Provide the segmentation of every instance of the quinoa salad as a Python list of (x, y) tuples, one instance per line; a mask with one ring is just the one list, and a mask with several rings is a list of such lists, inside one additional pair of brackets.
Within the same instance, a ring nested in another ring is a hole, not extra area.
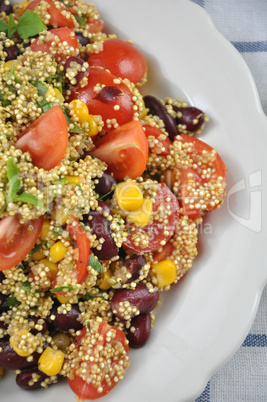
[(225, 198), (226, 168), (216, 149), (202, 141), (201, 134), (209, 119), (205, 112), (181, 99), (141, 94), (150, 73), (145, 58), (134, 43), (105, 32), (105, 25), (95, 6), (82, 0), (32, 0), (14, 4), (0, 0), (0, 305), (0, 377), (3, 382), (7, 371), (14, 371), (16, 384), (24, 390), (41, 389), (65, 380), (79, 400), (94, 400), (107, 394), (123, 379), (129, 364), (129, 348), (141, 348), (147, 343), (157, 315), (156, 309), (161, 302), (161, 295), (177, 283), (191, 267), (197, 252), (198, 228), (207, 214), (219, 208)]

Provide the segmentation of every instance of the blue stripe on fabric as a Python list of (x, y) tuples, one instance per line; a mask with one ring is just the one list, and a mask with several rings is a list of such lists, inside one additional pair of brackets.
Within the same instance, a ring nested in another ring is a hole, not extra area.
[(204, 0), (192, 0), (193, 2), (204, 8)]
[(242, 345), (244, 347), (267, 347), (267, 335), (265, 334), (249, 334), (246, 338)]
[(205, 389), (202, 393), (195, 401), (196, 402), (210, 402), (210, 383), (209, 381)]
[(239, 52), (267, 52), (267, 41), (263, 41), (247, 42), (233, 42), (235, 41), (231, 42)]

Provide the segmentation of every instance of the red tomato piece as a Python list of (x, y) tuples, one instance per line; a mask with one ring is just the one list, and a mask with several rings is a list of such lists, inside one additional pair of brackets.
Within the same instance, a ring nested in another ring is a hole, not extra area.
[(141, 52), (133, 45), (131, 43), (118, 39), (108, 39), (103, 44), (103, 50), (100, 52), (91, 54), (88, 62), (90, 66), (99, 66), (109, 70), (113, 74), (118, 77), (125, 78), (129, 79), (131, 82), (136, 83), (140, 82), (143, 78), (146, 72), (147, 68), (147, 64), (145, 59)]
[(73, 17), (68, 18), (62, 14), (62, 11), (66, 11), (68, 9), (58, 3), (56, 7), (55, 4), (53, 0), (32, 0), (25, 9), (24, 12), (28, 10), (30, 10), (34, 11), (41, 1), (44, 2), (48, 3), (47, 13), (50, 15), (49, 24), (50, 25), (57, 27), (64, 27), (73, 28), (75, 27), (75, 23)]
[(133, 179), (134, 179), (141, 175), (145, 171), (148, 155), (148, 143), (142, 127), (139, 121), (134, 120), (121, 126), (107, 134), (95, 143), (96, 149), (92, 152), (90, 154), (106, 162), (115, 179), (121, 182), (127, 175)]
[(88, 274), (88, 270), (87, 267), (89, 262), (90, 252), (90, 243), (85, 231), (80, 225), (78, 221), (74, 221), (73, 223), (67, 225), (67, 230), (72, 238), (76, 243), (78, 248), (79, 254), (74, 273), (77, 278), (77, 283), (80, 284), (85, 280)]
[[(165, 183), (160, 183), (156, 198), (153, 207), (153, 215), (160, 215), (160, 220), (154, 218), (152, 223), (142, 228), (131, 225), (127, 225), (130, 230), (127, 238), (123, 245), (128, 248), (139, 253), (143, 253), (158, 250), (163, 245), (162, 242), (167, 242), (172, 236), (178, 223), (179, 215), (179, 207), (177, 199), (173, 193), (168, 188)], [(137, 245), (135, 241), (137, 236), (143, 235), (150, 240), (146, 247), (142, 247), (141, 245)], [(165, 224), (162, 223), (162, 218), (167, 220)], [(164, 216), (169, 209), (170, 215)], [(163, 211), (160, 211), (163, 205)]]
[[(192, 146), (186, 151), (194, 163), (189, 168), (181, 169), (181, 174), (180, 178), (181, 184), (179, 195), (184, 215), (188, 215), (192, 219), (197, 219), (204, 215), (208, 212), (218, 208), (221, 204), (225, 196), (226, 178), (226, 172), (227, 170), (223, 161), (217, 152), (209, 145), (195, 137), (193, 137), (183, 134), (181, 134), (174, 139)], [(212, 152), (214, 152), (214, 156), (212, 158)]]
[[(128, 365), (128, 350), (129, 352), (128, 342), (123, 331), (104, 322), (95, 324), (91, 331), (84, 327), (80, 334), (74, 341), (76, 347), (75, 353), (81, 352), (80, 361), (74, 371), (74, 378), (67, 380), (73, 392), (82, 400), (95, 400), (107, 394), (117, 385), (116, 376), (118, 375), (113, 366), (119, 367), (122, 372)], [(81, 364), (85, 365), (86, 361), (86, 367), (88, 382), (80, 376), (80, 368)], [(90, 378), (97, 365), (98, 370), (98, 383), (90, 382)], [(86, 355), (89, 350), (90, 347), (90, 357), (95, 359), (85, 360)], [(106, 358), (106, 352), (109, 355), (109, 359)], [(105, 364), (100, 364), (103, 359)], [(83, 340), (87, 341), (87, 344), (83, 343)], [(110, 334), (113, 335), (110, 341)], [(95, 343), (90, 342), (93, 340)], [(99, 326), (97, 331), (98, 324)]]
[[(41, 34), (44, 35), (45, 41), (44, 41), (39, 37), (34, 40), (31, 45), (31, 50), (36, 52), (39, 51), (49, 53), (53, 50), (59, 50), (55, 54), (55, 58), (57, 62), (63, 61), (67, 59), (68, 57), (73, 56), (77, 56), (79, 52), (79, 43), (75, 34), (72, 29), (65, 27), (60, 27), (62, 28), (57, 28), (46, 31)], [(52, 49), (51, 45), (53, 41), (54, 41), (55, 37), (59, 37), (59, 43), (56, 43)]]
[(31, 156), (34, 165), (45, 170), (50, 170), (59, 164), (65, 155), (68, 143), (68, 134), (67, 123), (64, 114), (59, 106), (54, 106), (34, 121), (21, 135), (15, 144), (16, 148), (20, 149), (24, 152), (29, 152)]
[[(69, 101), (76, 99), (83, 101), (88, 107), (90, 113), (94, 115), (101, 115), (103, 119), (105, 131), (110, 131), (114, 129), (114, 125), (110, 124), (107, 120), (115, 119), (119, 126), (132, 120), (134, 116), (132, 93), (130, 89), (122, 82), (118, 83), (115, 76), (108, 71), (100, 68), (91, 67), (88, 79), (88, 84), (83, 87), (75, 87), (69, 99)], [(100, 86), (106, 86), (97, 93), (95, 88)]]
[(145, 129), (145, 133), (147, 137), (147, 138), (151, 136), (155, 138), (158, 142), (159, 143), (152, 146), (150, 146), (150, 150), (154, 153), (159, 154), (165, 156), (169, 155), (170, 151), (170, 145), (172, 145), (172, 143), (168, 136), (165, 135), (159, 128), (150, 126), (151, 125), (146, 124), (142, 127)]
[(154, 253), (153, 257), (153, 261), (156, 262), (160, 262), (166, 259), (166, 258), (171, 256), (173, 251), (174, 251), (174, 246), (172, 242), (168, 241), (162, 248), (162, 251), (158, 252), (158, 251)]
[(104, 22), (100, 19), (96, 19), (92, 20), (88, 19), (86, 25), (87, 25), (86, 29), (91, 33), (95, 33), (102, 32), (102, 31), (104, 28)]
[(6, 270), (12, 268), (18, 264), (24, 259), (34, 246), (41, 232), (43, 221), (43, 215), (37, 219), (28, 221), (27, 224), (20, 224), (18, 215), (4, 217), (0, 222), (0, 271)]

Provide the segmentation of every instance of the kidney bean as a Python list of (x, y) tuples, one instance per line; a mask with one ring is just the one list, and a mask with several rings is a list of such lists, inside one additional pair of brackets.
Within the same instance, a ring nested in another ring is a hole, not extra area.
[(102, 177), (98, 179), (98, 183), (95, 184), (95, 190), (98, 194), (103, 195), (109, 193), (112, 189), (116, 183), (116, 181), (109, 173), (105, 172), (106, 173), (103, 173)]
[(124, 260), (122, 263), (122, 265), (126, 267), (129, 274), (130, 273), (132, 276), (124, 283), (129, 283), (139, 278), (141, 269), (146, 263), (146, 258), (142, 255), (133, 255), (128, 259)]
[[(81, 66), (84, 66), (85, 61), (84, 60), (80, 58), (75, 56), (72, 56), (68, 58), (65, 63), (64, 69), (65, 75), (67, 71), (67, 69), (72, 68), (73, 65), (77, 64)], [(89, 72), (89, 64), (88, 67), (85, 68), (85, 71), (79, 71), (76, 75), (75, 77), (76, 83), (75, 85), (79, 84), (80, 81), (86, 76), (88, 76)]]
[(33, 359), (31, 362), (27, 361), (27, 357), (23, 357), (18, 355), (9, 344), (9, 339), (7, 338), (2, 338), (4, 339), (0, 339), (0, 367), (1, 365), (4, 369), (11, 370), (22, 370), (24, 369), (37, 367), (40, 354), (36, 352), (35, 351), (32, 355)]
[[(145, 284), (138, 284), (135, 289), (121, 289), (117, 291), (114, 295), (111, 300), (111, 308), (114, 314), (121, 320), (125, 320), (125, 316), (121, 310), (120, 312), (120, 302), (130, 302), (130, 309), (135, 307), (139, 310), (139, 314), (143, 314), (151, 312), (156, 306), (158, 302), (159, 298), (159, 292), (157, 291), (150, 293), (148, 289)], [(130, 318), (132, 318), (136, 315), (133, 311), (133, 314), (129, 309)]]
[(150, 335), (151, 329), (151, 317), (149, 313), (146, 314), (143, 314), (133, 318), (131, 321), (131, 327), (132, 327), (136, 328), (134, 332), (128, 331), (127, 336), (127, 337), (129, 341), (129, 346), (133, 348), (139, 348), (145, 345)]
[(8, 306), (4, 306), (4, 304), (7, 298), (7, 296), (3, 295), (5, 294), (0, 293), (0, 312), (5, 312), (9, 310), (9, 307)]
[(82, 32), (75, 32), (76, 37), (79, 42), (81, 46), (85, 46), (90, 43), (90, 39), (89, 38), (84, 36)]
[(4, 46), (4, 50), (7, 54), (7, 56), (5, 60), (6, 61), (13, 60), (17, 58), (19, 54), (19, 51), (16, 45), (11, 45), (13, 46), (5, 47)]
[[(34, 327), (31, 330), (31, 333), (35, 335), (40, 332), (43, 333), (45, 333), (47, 331), (48, 327), (48, 325), (46, 321), (44, 319), (43, 322), (41, 325), (42, 325), (42, 329), (40, 330), (38, 330)], [(33, 321), (34, 322), (34, 326), (37, 324), (39, 320), (39, 318), (37, 317), (31, 317), (30, 316), (29, 321)]]
[[(101, 260), (109, 260), (113, 257), (117, 256), (119, 251), (112, 236), (112, 231), (110, 227), (110, 222), (104, 217), (102, 212), (95, 211), (91, 211), (88, 215), (84, 216), (84, 224), (91, 228), (93, 234), (95, 234), (97, 239), (104, 238), (104, 242), (102, 245), (101, 251), (95, 248), (92, 249), (95, 255)], [(104, 201), (98, 204), (105, 210)], [(89, 219), (90, 216), (93, 219)]]
[(5, 12), (7, 16), (13, 12), (13, 5), (11, 5), (9, 1), (8, 3), (4, 0), (0, 0), (0, 12)]
[[(39, 368), (35, 368), (35, 369), (26, 370), (16, 375), (16, 382), (19, 387), (25, 389), (25, 390), (29, 390), (41, 388), (41, 384), (48, 376), (42, 372), (37, 369)], [(36, 381), (31, 385), (29, 384), (32, 380), (33, 376), (33, 374), (35, 378), (37, 374), (38, 376), (38, 380)]]
[(69, 330), (70, 329), (79, 330), (83, 328), (83, 325), (77, 320), (80, 314), (80, 310), (77, 304), (73, 304), (71, 310), (66, 313), (67, 314), (62, 314), (58, 313), (57, 309), (58, 305), (54, 305), (51, 310), (50, 315), (54, 315), (55, 319), (50, 321), (54, 327), (63, 331)]
[(5, 276), (1, 270), (0, 272), (0, 283), (2, 283), (5, 278)]
[(173, 141), (175, 136), (179, 133), (178, 132), (177, 125), (175, 119), (168, 113), (166, 108), (165, 107), (159, 99), (153, 96), (149, 95), (143, 97), (146, 108), (148, 108), (151, 114), (154, 115), (158, 116), (164, 122), (165, 128), (169, 135), (170, 140)]
[(3, 329), (5, 332), (8, 328), (8, 324), (3, 321), (0, 321), (0, 329)]
[[(200, 109), (193, 107), (187, 106), (189, 107), (183, 108), (173, 107), (173, 108), (178, 114), (176, 120), (177, 124), (180, 124), (186, 126), (186, 130), (191, 132), (195, 132), (196, 131), (203, 125), (204, 121), (204, 114)], [(182, 133), (185, 130), (181, 130)]]

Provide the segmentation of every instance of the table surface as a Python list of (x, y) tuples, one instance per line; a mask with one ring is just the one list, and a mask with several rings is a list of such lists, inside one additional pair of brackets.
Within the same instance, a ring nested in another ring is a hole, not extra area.
[[(235, 355), (212, 376), (202, 394), (194, 402), (267, 402), (267, 396), (267, 287), (264, 288), (257, 315), (248, 335), (244, 340), (242, 345)], [(246, 62), (252, 72), (261, 100), (263, 111), (267, 115), (267, 18), (267, 0), (192, 0), (206, 10), (218, 30), (234, 45)]]

